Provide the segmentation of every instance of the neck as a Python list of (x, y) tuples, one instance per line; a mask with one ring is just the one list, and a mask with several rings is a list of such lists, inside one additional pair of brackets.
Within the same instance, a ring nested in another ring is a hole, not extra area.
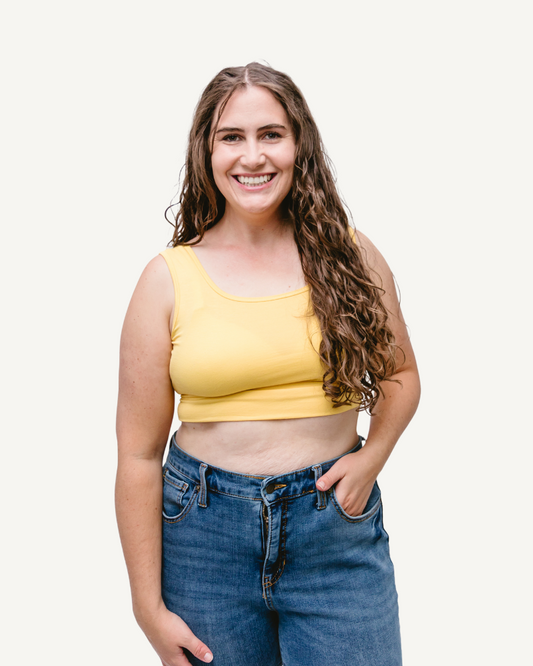
[(269, 216), (257, 215), (240, 216), (229, 210), (210, 232), (211, 237), (216, 237), (218, 242), (234, 245), (247, 246), (267, 246), (275, 244), (282, 240), (293, 236), (292, 226), (282, 220), (278, 214)]

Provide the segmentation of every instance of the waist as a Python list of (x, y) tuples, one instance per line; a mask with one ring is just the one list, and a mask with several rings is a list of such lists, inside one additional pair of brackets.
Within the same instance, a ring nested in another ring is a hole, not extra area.
[(266, 498), (271, 502), (277, 499), (286, 499), (309, 492), (316, 492), (316, 480), (323, 474), (329, 470), (336, 461), (344, 455), (359, 450), (363, 444), (363, 438), (359, 436), (355, 445), (345, 453), (309, 466), (287, 472), (269, 475), (245, 474), (211, 465), (202, 460), (190, 455), (178, 446), (174, 436), (171, 441), (169, 452), (165, 465), (170, 471), (175, 470), (195, 484), (204, 486), (207, 480), (210, 491), (251, 499), (262, 500)]
[(266, 474), (285, 472), (305, 467), (344, 454), (354, 446), (358, 440), (357, 431), (358, 413), (356, 409), (329, 416), (320, 416), (311, 418), (265, 421), (249, 421), (206, 423), (183, 423), (175, 437), (176, 444), (192, 456), (212, 465), (241, 473)]

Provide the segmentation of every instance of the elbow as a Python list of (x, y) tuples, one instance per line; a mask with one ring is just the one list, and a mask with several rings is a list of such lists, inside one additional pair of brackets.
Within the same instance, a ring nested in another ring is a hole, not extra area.
[(414, 416), (420, 402), (421, 396), (421, 379), (416, 364), (407, 368), (405, 366), (391, 378), (399, 387), (404, 400), (409, 403), (411, 412)]
[(410, 374), (407, 387), (410, 394), (412, 405), (412, 413), (414, 414), (417, 410), (420, 402), (421, 396), (421, 383), (420, 376), (416, 367), (415, 367)]

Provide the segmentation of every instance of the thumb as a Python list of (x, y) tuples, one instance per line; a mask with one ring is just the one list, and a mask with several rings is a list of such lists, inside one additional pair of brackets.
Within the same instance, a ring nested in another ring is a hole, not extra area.
[(327, 491), (338, 481), (345, 475), (344, 467), (338, 463), (342, 462), (339, 461), (333, 465), (328, 472), (323, 475), (317, 480), (316, 485), (317, 489), (321, 491)]
[(192, 655), (201, 660), (207, 663), (209, 663), (213, 660), (213, 656), (211, 652), (208, 647), (193, 634), (185, 647), (190, 651)]

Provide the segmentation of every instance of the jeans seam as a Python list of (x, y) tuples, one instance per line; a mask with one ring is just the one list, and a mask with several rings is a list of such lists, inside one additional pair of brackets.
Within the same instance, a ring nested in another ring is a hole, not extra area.
[(282, 516), (280, 532), (281, 532), (280, 545), (280, 558), (282, 558), (281, 564), (279, 565), (277, 570), (271, 579), (265, 583), (265, 587), (270, 588), (279, 580), (284, 570), (286, 562), (286, 554), (285, 549), (287, 517), (288, 513), (287, 508), (287, 503), (283, 501), (282, 508)]
[(166, 482), (179, 490), (187, 490), (189, 484), (186, 482), (178, 479), (174, 480), (169, 474), (169, 469), (164, 469), (163, 477)]
[(337, 503), (333, 497), (331, 497), (335, 509), (339, 515), (344, 520), (349, 523), (361, 523), (366, 521), (369, 519), (378, 511), (382, 504), (381, 497), (373, 508), (369, 513), (362, 516), (351, 517), (348, 515), (341, 512)]
[(167, 460), (166, 465), (167, 467), (171, 468), (178, 474), (180, 474), (184, 476), (188, 479), (193, 482), (197, 481), (191, 477), (187, 474), (175, 466), (171, 462)]
[(194, 503), (194, 501), (198, 494), (200, 489), (200, 485), (196, 485), (194, 489), (193, 494), (190, 499), (187, 505), (184, 509), (182, 513), (181, 513), (175, 518), (168, 518), (163, 514), (163, 521), (169, 524), (174, 524), (181, 521), (188, 513), (191, 509)]

